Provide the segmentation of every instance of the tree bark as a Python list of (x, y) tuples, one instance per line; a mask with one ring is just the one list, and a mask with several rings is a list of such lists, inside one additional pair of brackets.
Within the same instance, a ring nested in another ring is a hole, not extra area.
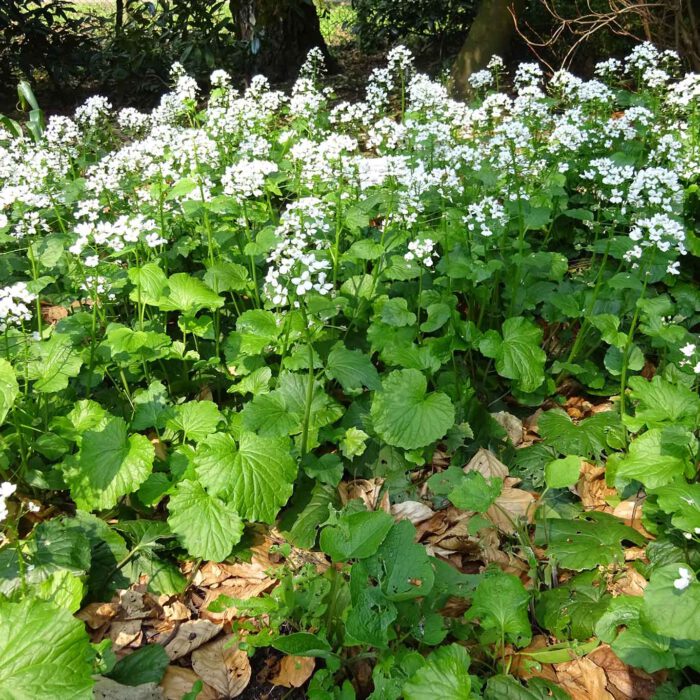
[(253, 59), (251, 69), (257, 72), (262, 72), (274, 80), (284, 80), (295, 77), (310, 49), (317, 47), (323, 52), (328, 67), (331, 72), (337, 69), (337, 64), (331, 55), (320, 30), (320, 22), (313, 0), (229, 0), (230, 10), (235, 23), (238, 37), (250, 44)]
[(524, 0), (481, 0), (478, 11), (463, 45), (453, 65), (450, 82), (450, 89), (453, 94), (463, 97), (469, 94), (470, 90), (468, 79), (471, 74), (486, 67), (492, 55), (496, 54), (502, 56), (510, 51), (515, 35), (515, 25), (510, 10), (517, 15), (523, 10), (525, 4)]

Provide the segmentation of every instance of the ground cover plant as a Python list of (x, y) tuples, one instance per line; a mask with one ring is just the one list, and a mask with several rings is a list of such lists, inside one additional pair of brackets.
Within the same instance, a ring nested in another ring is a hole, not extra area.
[(520, 65), (508, 90), (499, 60), (471, 79), (479, 97), (470, 105), (450, 100), (442, 86), (414, 72), (410, 53), (398, 47), (371, 77), (363, 103), (337, 103), (324, 87), (321, 57), (313, 51), (290, 95), (272, 90), (261, 76), (241, 95), (218, 70), (208, 96), (176, 65), (171, 90), (152, 113), (115, 109), (94, 96), (71, 117), (45, 118), (26, 84), (20, 88), (31, 117), (24, 123), (2, 120), (0, 171), (0, 477), (0, 698), (91, 698), (94, 685), (119, 697), (237, 697), (255, 677), (314, 698), (694, 698), (700, 669), (700, 486), (697, 482), (700, 354), (697, 255), (700, 76), (680, 74), (677, 57), (644, 43), (623, 62), (606, 61), (589, 82), (563, 72), (546, 81), (536, 64)]

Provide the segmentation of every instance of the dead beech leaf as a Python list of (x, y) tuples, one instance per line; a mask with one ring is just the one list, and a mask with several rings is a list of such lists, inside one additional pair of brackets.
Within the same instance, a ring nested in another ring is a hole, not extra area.
[(116, 651), (133, 644), (139, 640), (142, 634), (141, 625), (141, 620), (137, 619), (131, 620), (115, 620), (110, 626), (108, 635), (113, 643), (113, 649)]
[(500, 411), (502, 412), (491, 413), (491, 417), (500, 425), (505, 429), (509, 439), (514, 446), (519, 445), (523, 439), (523, 422), (515, 416), (505, 411)]
[(628, 666), (617, 657), (608, 645), (602, 645), (588, 655), (588, 659), (603, 669), (607, 678), (607, 690), (618, 700), (650, 700), (654, 696), (657, 684), (652, 676), (642, 670)]
[(93, 690), (95, 700), (163, 700), (165, 696), (161, 687), (152, 682), (133, 686), (124, 685), (103, 676), (99, 676), (96, 681)]
[(581, 468), (581, 475), (576, 485), (576, 491), (580, 498), (585, 508), (589, 510), (593, 509), (608, 512), (613, 512), (607, 502), (608, 498), (617, 494), (616, 490), (608, 486), (605, 481), (605, 468), (583, 461)]
[(527, 680), (533, 677), (540, 677), (552, 682), (557, 682), (557, 677), (554, 668), (551, 664), (546, 664), (534, 663), (528, 656), (529, 653), (545, 650), (549, 645), (547, 638), (542, 634), (534, 636), (530, 645), (522, 650), (516, 651), (511, 648), (511, 654), (507, 657), (513, 661), (509, 665), (511, 673), (515, 676), (524, 680)]
[(250, 682), (252, 671), (247, 653), (240, 650), (234, 642), (234, 635), (229, 635), (196, 649), (191, 656), (193, 670), (207, 683), (227, 698), (234, 698), (241, 694)]
[(622, 501), (613, 509), (612, 514), (624, 521), (625, 524), (633, 528), (645, 537), (649, 539), (656, 539), (644, 527), (642, 522), (643, 508), (645, 497), (639, 497)]
[(343, 505), (354, 499), (360, 499), (369, 511), (382, 510), (390, 514), (390, 505), (388, 492), (381, 493), (384, 482), (384, 478), (374, 478), (372, 479), (359, 479), (348, 482), (341, 482), (338, 487), (340, 498)]
[(216, 624), (208, 620), (192, 620), (181, 624), (178, 629), (173, 639), (165, 646), (165, 650), (168, 656), (171, 660), (175, 660), (185, 655), (198, 648), (210, 640), (222, 630), (222, 625)]
[(515, 533), (514, 524), (523, 519), (529, 523), (533, 521), (535, 497), (532, 493), (516, 488), (504, 487), (502, 492), (491, 507), (486, 511), (486, 517), (502, 532), (509, 534)]
[(113, 619), (116, 615), (119, 609), (118, 605), (114, 603), (102, 603), (97, 602), (89, 604), (79, 611), (76, 616), (87, 624), (87, 626), (94, 630)]
[(466, 474), (471, 471), (477, 471), (488, 479), (496, 477), (501, 478), (506, 478), (509, 474), (507, 466), (500, 461), (492, 452), (481, 447), (464, 468), (463, 470)]
[(41, 315), (44, 322), (50, 325), (54, 325), (59, 321), (65, 318), (69, 315), (69, 310), (64, 307), (56, 305), (52, 305), (42, 302), (41, 305)]
[(405, 501), (391, 506), (391, 515), (397, 520), (409, 520), (414, 526), (429, 519), (434, 515), (434, 511), (430, 507), (423, 503), (418, 501)]
[(274, 685), (290, 688), (299, 688), (309, 679), (313, 672), (315, 667), (315, 659), (311, 657), (285, 656), (281, 659), (279, 671), (275, 677), (269, 681)]
[(557, 683), (571, 696), (572, 700), (615, 700), (614, 696), (606, 690), (607, 680), (605, 673), (602, 668), (588, 658), (585, 657), (568, 662), (554, 665), (557, 677)]
[[(183, 696), (192, 691), (193, 686), (198, 680), (202, 680), (195, 672), (188, 668), (184, 668), (179, 666), (170, 665), (166, 669), (165, 673), (160, 685), (163, 691), (164, 698), (167, 700), (182, 700)], [(205, 682), (202, 689), (198, 695), (196, 700), (217, 700), (219, 697), (219, 693)]]
[(622, 594), (631, 596), (642, 597), (645, 589), (648, 583), (646, 579), (637, 571), (633, 567), (629, 566), (626, 570), (613, 581), (608, 587), (610, 591), (613, 595), (618, 595)]

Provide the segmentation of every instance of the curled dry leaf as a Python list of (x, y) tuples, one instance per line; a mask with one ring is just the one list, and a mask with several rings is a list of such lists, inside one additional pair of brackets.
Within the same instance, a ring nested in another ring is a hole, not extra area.
[(504, 411), (491, 413), (491, 417), (500, 425), (505, 429), (509, 439), (514, 446), (518, 446), (523, 441), (523, 422), (514, 415)]
[(645, 589), (648, 584), (647, 580), (637, 571), (632, 566), (628, 566), (626, 570), (621, 574), (613, 579), (609, 585), (608, 588), (613, 595), (621, 595), (621, 594), (639, 597), (642, 597)]
[(96, 602), (89, 604), (79, 611), (76, 616), (87, 624), (88, 627), (94, 630), (98, 629), (103, 625), (107, 623), (115, 617), (120, 609), (117, 603), (100, 603)]
[(617, 494), (616, 490), (608, 486), (605, 481), (605, 468), (583, 461), (581, 468), (581, 476), (576, 485), (576, 491), (584, 507), (588, 510), (596, 510), (608, 512), (612, 512), (612, 508), (607, 503), (608, 498)]
[(615, 700), (614, 696), (606, 690), (607, 678), (602, 668), (588, 658), (583, 658), (560, 664), (554, 666), (557, 677), (557, 684), (565, 690), (571, 696), (572, 700)]
[(113, 643), (113, 650), (117, 651), (131, 645), (139, 646), (142, 639), (141, 620), (137, 619), (131, 620), (115, 620), (110, 626), (108, 635)]
[(228, 622), (238, 616), (237, 608), (233, 607), (228, 608), (222, 612), (215, 612), (208, 610), (209, 606), (221, 596), (243, 600), (256, 597), (277, 583), (273, 578), (266, 578), (261, 580), (240, 578), (238, 579), (231, 579), (225, 583), (214, 588), (207, 589), (205, 597), (200, 609), (200, 615), (204, 618), (216, 623)]
[(234, 698), (241, 694), (250, 682), (252, 672), (247, 653), (240, 650), (234, 640), (233, 635), (229, 635), (201, 647), (194, 651), (191, 658), (193, 670), (207, 683), (227, 698)]
[(477, 471), (482, 474), (485, 478), (490, 479), (495, 477), (503, 479), (509, 475), (508, 467), (500, 461), (492, 452), (481, 447), (464, 468), (464, 472)]
[(274, 685), (290, 688), (299, 688), (309, 679), (313, 672), (315, 667), (315, 659), (311, 657), (285, 656), (281, 659), (279, 671), (275, 677), (269, 681)]
[(54, 325), (59, 321), (65, 318), (69, 315), (69, 311), (67, 308), (57, 305), (52, 305), (41, 301), (41, 315), (44, 322), (50, 325)]
[(588, 660), (594, 663), (604, 671), (607, 679), (607, 690), (618, 700), (651, 700), (655, 693), (657, 683), (654, 677), (639, 669), (633, 668), (627, 665), (619, 659), (608, 645), (602, 645), (587, 656)]
[(201, 619), (185, 622), (180, 625), (175, 635), (164, 648), (170, 660), (175, 660), (187, 654), (203, 645), (217, 635), (222, 629), (222, 625), (214, 623), (208, 620)]
[(383, 510), (390, 514), (390, 505), (388, 492), (382, 493), (382, 488), (385, 480), (381, 478), (374, 478), (372, 479), (361, 479), (348, 482), (343, 482), (338, 486), (338, 490), (342, 504), (345, 505), (350, 501), (356, 499), (362, 500), (368, 510)]
[[(182, 700), (183, 696), (192, 691), (194, 685), (198, 680), (202, 680), (195, 672), (190, 669), (172, 665), (166, 668), (164, 676), (160, 684), (165, 700)], [(218, 700), (220, 694), (213, 688), (204, 682), (201, 692), (197, 695), (197, 700)]]
[(527, 647), (517, 652), (511, 647), (510, 654), (507, 658), (511, 660), (509, 666), (511, 673), (515, 676), (524, 680), (527, 680), (533, 677), (540, 677), (552, 682), (557, 682), (557, 676), (553, 666), (549, 664), (534, 663), (528, 656), (528, 653), (536, 652), (545, 650), (549, 645), (546, 637), (540, 634), (533, 637), (531, 644)]
[(430, 519), (435, 513), (430, 507), (423, 503), (418, 501), (405, 501), (391, 506), (391, 514), (397, 520), (409, 520), (412, 524), (416, 525)]
[(514, 524), (523, 519), (529, 523), (533, 521), (535, 497), (532, 493), (516, 488), (506, 487), (485, 514), (486, 516), (502, 532), (509, 534), (515, 533)]
[(654, 536), (649, 533), (644, 527), (642, 522), (643, 508), (645, 497), (639, 497), (620, 502), (612, 511), (613, 515), (623, 520), (625, 524), (633, 528), (645, 537), (649, 539), (654, 539)]

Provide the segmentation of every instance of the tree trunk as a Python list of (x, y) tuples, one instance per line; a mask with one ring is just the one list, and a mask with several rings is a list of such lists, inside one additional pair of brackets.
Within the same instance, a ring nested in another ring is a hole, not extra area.
[(117, 35), (119, 35), (123, 29), (124, 17), (124, 0), (116, 0), (115, 19), (115, 30)]
[(230, 10), (235, 23), (238, 37), (249, 44), (253, 58), (251, 67), (254, 72), (261, 72), (274, 80), (285, 80), (296, 76), (310, 49), (317, 47), (323, 52), (328, 67), (333, 73), (337, 68), (337, 63), (330, 54), (320, 30), (320, 22), (313, 0), (229, 0)]
[(452, 93), (458, 96), (467, 96), (470, 91), (468, 79), (471, 74), (486, 67), (492, 55), (496, 54), (502, 56), (509, 52), (515, 35), (515, 25), (510, 10), (517, 15), (521, 12), (525, 4), (524, 0), (481, 0), (478, 11), (463, 45), (458, 54), (451, 71), (450, 88)]

